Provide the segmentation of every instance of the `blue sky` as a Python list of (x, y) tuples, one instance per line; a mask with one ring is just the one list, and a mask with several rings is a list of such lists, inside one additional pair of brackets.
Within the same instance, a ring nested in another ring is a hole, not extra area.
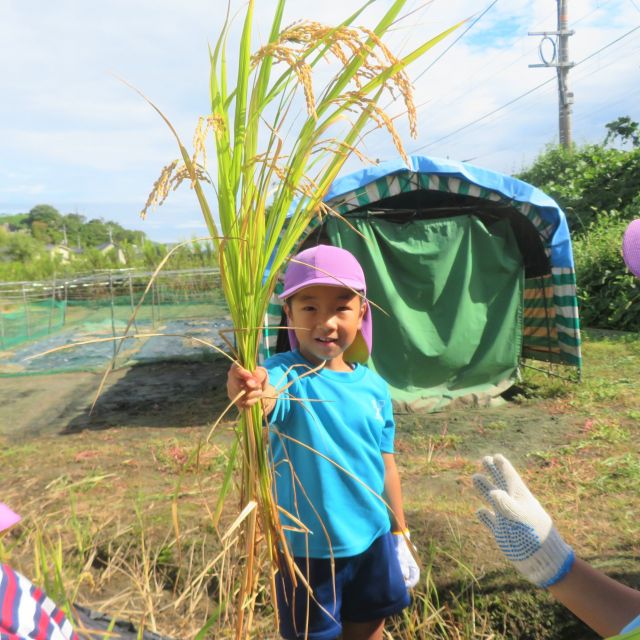
[[(0, 213), (23, 212), (40, 203), (52, 204), (62, 212), (115, 220), (126, 227), (144, 230), (155, 241), (173, 241), (206, 234), (194, 195), (183, 187), (143, 222), (138, 214), (161, 167), (177, 156), (175, 142), (157, 115), (116, 76), (124, 78), (144, 92), (167, 114), (185, 140), (189, 141), (199, 115), (207, 112), (208, 43), (215, 41), (226, 4), (223, 0), (185, 0), (179, 3), (162, 0), (59, 0), (54, 3), (31, 0), (0, 0), (0, 141)], [(546, 144), (557, 141), (557, 93), (554, 70), (528, 68), (538, 62), (538, 39), (526, 32), (556, 29), (556, 0), (431, 0), (408, 0), (405, 12), (414, 12), (390, 33), (387, 42), (395, 52), (405, 52), (459, 20), (473, 16), (493, 5), (458, 42), (464, 27), (410, 69), (419, 108), (418, 139), (411, 140), (403, 123), (399, 126), (407, 151), (465, 160), (510, 174), (529, 164)], [(570, 39), (570, 59), (578, 64), (568, 76), (574, 96), (573, 133), (576, 143), (602, 142), (606, 123), (624, 114), (640, 121), (640, 28), (640, 0), (569, 1), (569, 23), (576, 33)], [(359, 6), (354, 0), (289, 1), (286, 23), (305, 18), (335, 23)], [(397, 155), (387, 136), (375, 132), (364, 141), (363, 151), (372, 158), (387, 159)], [(257, 24), (267, 31), (272, 0), (258, 0)], [(360, 22), (370, 26), (389, 0), (379, 0)], [(548, 83), (524, 98), (516, 99), (548, 79)], [(392, 103), (390, 111), (398, 114), (400, 106)], [(232, 6), (240, 11), (244, 5), (234, 0)], [(358, 168), (359, 161), (351, 161), (348, 168)]]

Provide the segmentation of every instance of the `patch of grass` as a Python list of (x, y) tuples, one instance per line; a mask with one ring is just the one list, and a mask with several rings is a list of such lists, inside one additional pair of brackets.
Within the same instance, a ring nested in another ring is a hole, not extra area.
[[(640, 379), (640, 336), (589, 337), (585, 345), (585, 381), (581, 384), (557, 382), (535, 372), (539, 395), (495, 409), (445, 411), (439, 414), (399, 416), (396, 440), (407, 518), (424, 569), (411, 608), (388, 625), (385, 640), (436, 638), (462, 640), (564, 640), (593, 637), (568, 612), (519, 577), (498, 552), (492, 539), (473, 514), (481, 504), (471, 487), (471, 474), (480, 470), (479, 459), (485, 453), (501, 452), (512, 459), (558, 528), (580, 556), (640, 588), (638, 553), (640, 498), (640, 450), (638, 401), (628, 380)], [(212, 520), (231, 438), (216, 440), (197, 465), (188, 462), (197, 442), (209, 429), (202, 428), (114, 429), (32, 440), (7, 447), (0, 455), (0, 484), (4, 492), (2, 499), (23, 515), (23, 521), (0, 542), (0, 560), (8, 561), (30, 578), (38, 576), (34, 552), (37, 531), (46, 531), (50, 554), (62, 549), (61, 581), (70, 599), (145, 626), (168, 636), (189, 639), (211, 619), (210, 638), (232, 638), (233, 620), (219, 610), (220, 601), (238, 589), (238, 572), (245, 560), (233, 537), (221, 542), (234, 516), (224, 510), (219, 523)], [(255, 637), (273, 637), (274, 617), (264, 590), (257, 595)], [(224, 561), (219, 553), (227, 542), (232, 549)], [(237, 488), (232, 486), (230, 504), (238, 504)], [(629, 356), (623, 372), (615, 359)], [(48, 465), (32, 465), (33, 460), (47, 459)], [(617, 393), (604, 393), (609, 384)]]
[(640, 460), (636, 453), (626, 453), (626, 454), (609, 457), (597, 463), (598, 477), (593, 486), (600, 491), (609, 493), (614, 492), (636, 491), (640, 484)]
[(491, 431), (503, 431), (509, 429), (510, 425), (507, 421), (503, 420), (497, 420), (488, 423), (484, 425), (484, 428)]
[(594, 427), (589, 434), (589, 440), (595, 443), (617, 444), (627, 442), (630, 438), (630, 434), (629, 430), (622, 427), (618, 421), (613, 420), (597, 421)]

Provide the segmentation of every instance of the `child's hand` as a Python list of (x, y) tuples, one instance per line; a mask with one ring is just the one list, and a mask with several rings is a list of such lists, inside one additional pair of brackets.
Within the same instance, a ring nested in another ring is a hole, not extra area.
[[(227, 391), (229, 399), (235, 402), (236, 406), (241, 409), (249, 408), (255, 404), (265, 396), (265, 392), (270, 386), (268, 383), (268, 374), (265, 368), (261, 367), (257, 367), (255, 371), (251, 372), (234, 363), (229, 370), (227, 378)], [(243, 390), (245, 395), (238, 396)]]
[(403, 532), (395, 532), (393, 533), (398, 559), (402, 572), (406, 588), (411, 588), (415, 587), (419, 580), (420, 576), (420, 569), (413, 556), (413, 554), (409, 547), (411, 545), (415, 554), (415, 546), (411, 543), (408, 530)]

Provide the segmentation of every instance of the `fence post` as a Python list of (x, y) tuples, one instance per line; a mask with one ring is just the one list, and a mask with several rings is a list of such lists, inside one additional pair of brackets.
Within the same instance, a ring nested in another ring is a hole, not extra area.
[(133, 324), (137, 334), (138, 330), (137, 325), (136, 318), (133, 314), (134, 314), (135, 310), (134, 298), (132, 282), (132, 275), (130, 270), (128, 274), (128, 279), (130, 298), (130, 304), (132, 313), (133, 320)]
[(64, 286), (64, 300), (63, 315), (63, 319), (62, 321), (63, 327), (66, 326), (66, 316), (67, 312), (68, 296), (68, 282), (65, 277)]
[(3, 350), (5, 347), (5, 332), (4, 317), (4, 313), (2, 309), (0, 309), (0, 342)]
[(56, 283), (56, 276), (54, 271), (52, 283), (52, 288), (50, 305), (50, 309), (48, 325), (48, 334), (50, 334), (52, 330), (53, 318), (53, 314), (55, 307)]
[(25, 310), (25, 318), (27, 338), (31, 336), (31, 330), (30, 315), (28, 302), (24, 284), (21, 285), (22, 291), (23, 302)]
[(112, 342), (113, 348), (113, 352), (112, 369), (115, 368), (117, 352), (115, 323), (114, 297), (113, 288), (113, 280), (112, 273), (113, 272), (109, 271), (109, 282), (110, 300), (111, 318), (112, 334), (114, 339)]
[(151, 307), (152, 325), (155, 330), (156, 327), (156, 312), (155, 305), (156, 293), (155, 280), (152, 284), (151, 293)]

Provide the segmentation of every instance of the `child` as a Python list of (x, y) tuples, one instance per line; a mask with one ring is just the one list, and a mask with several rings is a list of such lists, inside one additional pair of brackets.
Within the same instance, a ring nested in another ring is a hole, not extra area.
[[(360, 363), (368, 358), (372, 344), (372, 323), (362, 268), (350, 252), (330, 245), (319, 245), (297, 254), (286, 271), (283, 294), (291, 351), (275, 355), (253, 373), (233, 365), (228, 376), (228, 396), (242, 409), (261, 401), (269, 423), (276, 495), (289, 548), (312, 590), (311, 596), (300, 579), (295, 589), (285, 570), (276, 581), (281, 635), (287, 639), (331, 640), (340, 636), (345, 640), (374, 640), (382, 638), (384, 619), (409, 605), (407, 587), (416, 585), (420, 572), (407, 545), (399, 477), (393, 456), (394, 424), (389, 393), (385, 381)], [(379, 499), (383, 495), (390, 509)]]
[[(5, 564), (0, 564), (0, 639), (5, 640), (21, 640), (25, 639), (48, 640), (78, 640), (78, 637), (64, 614), (49, 598), (46, 594), (24, 577)], [(19, 521), (20, 517), (4, 504), (0, 502), (0, 536)]]

